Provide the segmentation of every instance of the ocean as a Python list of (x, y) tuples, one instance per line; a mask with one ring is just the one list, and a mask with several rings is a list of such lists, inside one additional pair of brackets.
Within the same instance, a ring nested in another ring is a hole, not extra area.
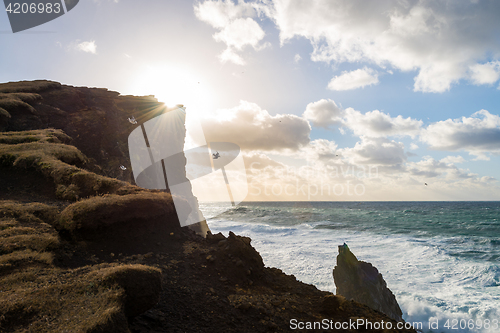
[(215, 216), (206, 220), (213, 233), (221, 232), (227, 236), (229, 231), (252, 238), (252, 244), (261, 255), (266, 266), (279, 268), (303, 282), (315, 285), (318, 289), (336, 293), (332, 273), (338, 251), (338, 246), (345, 242), (358, 259), (372, 263), (383, 276), (389, 288), (395, 295), (407, 322), (422, 324), (423, 332), (500, 332), (500, 202), (247, 202), (220, 214), (226, 208), (218, 203), (203, 203), (199, 206), (206, 216)]

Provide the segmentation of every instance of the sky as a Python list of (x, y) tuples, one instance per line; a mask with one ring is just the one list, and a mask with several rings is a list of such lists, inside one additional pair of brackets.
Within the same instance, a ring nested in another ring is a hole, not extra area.
[[(188, 124), (201, 121), (207, 142), (232, 142), (240, 145), (246, 168), (240, 178), (249, 185), (247, 200), (276, 201), (452, 200), (500, 200), (500, 19), (500, 2), (493, 0), (450, 1), (385, 0), (375, 1), (347, 0), (303, 0), (203, 1), (171, 0), (167, 1), (85, 0), (61, 17), (38, 27), (12, 34), (6, 11), (0, 11), (0, 82), (47, 79), (75, 86), (104, 87), (124, 94), (153, 95), (169, 106), (179, 103), (186, 105)], [(197, 145), (194, 135), (187, 141)]]

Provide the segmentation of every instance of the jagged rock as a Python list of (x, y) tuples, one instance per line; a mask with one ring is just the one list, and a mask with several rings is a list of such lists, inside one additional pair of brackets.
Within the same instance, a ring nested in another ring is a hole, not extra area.
[[(70, 142), (73, 147), (67, 145), (56, 147), (42, 146), (53, 149), (65, 149), (64, 158), (60, 158), (59, 150), (55, 157), (65, 162), (86, 170), (73, 170), (66, 176), (71, 178), (69, 184), (56, 181), (57, 191), (56, 195), (59, 199), (75, 201), (82, 198), (105, 193), (115, 193), (118, 188), (124, 185), (116, 180), (135, 183), (129, 156), (128, 136), (137, 125), (157, 116), (166, 111), (166, 106), (152, 96), (124, 96), (116, 92), (100, 88), (75, 87), (43, 80), (12, 82), (0, 84), (0, 130), (12, 134), (23, 130), (24, 139), (21, 143), (41, 142), (44, 136), (53, 136), (66, 144)], [(209, 229), (205, 220), (187, 227), (204, 237)], [(185, 129), (181, 129), (175, 142), (177, 151), (182, 151), (185, 138)], [(181, 196), (185, 199), (197, 201), (189, 187)], [(61, 176), (61, 172), (45, 167), (46, 174)], [(178, 167), (185, 180), (185, 157)], [(66, 158), (71, 148), (75, 157), (70, 160)], [(0, 139), (0, 143), (17, 144), (11, 136), (8, 143)], [(110, 178), (106, 179), (91, 174), (87, 171)], [(130, 118), (137, 119), (135, 123), (129, 121)], [(33, 151), (41, 151), (37, 145)]]
[(346, 244), (339, 246), (339, 254), (337, 257), (337, 264), (333, 270), (333, 276), (337, 290), (337, 294), (366, 305), (385, 314), (396, 321), (402, 321), (402, 312), (393, 293), (388, 289), (385, 281), (377, 269), (369, 263), (358, 260), (355, 255), (351, 252)]
[[(127, 119), (133, 117), (141, 122), (154, 115), (160, 104), (154, 98), (125, 96), (103, 89), (70, 87), (47, 81), (0, 84), (0, 108), (6, 111), (0, 115), (0, 138), (0, 284), (6, 287), (0, 294), (0, 332), (82, 332), (93, 333), (134, 332), (289, 332), (292, 317), (304, 323), (328, 317), (333, 322), (343, 322), (352, 318), (364, 318), (373, 323), (390, 320), (387, 316), (364, 305), (318, 290), (314, 286), (305, 284), (275, 268), (266, 267), (258, 252), (252, 247), (250, 238), (235, 235), (209, 234), (205, 240), (177, 223), (169, 195), (161, 191), (148, 191), (129, 184), (133, 178), (126, 148), (127, 136), (134, 124)], [(411, 329), (397, 331), (417, 333)]]

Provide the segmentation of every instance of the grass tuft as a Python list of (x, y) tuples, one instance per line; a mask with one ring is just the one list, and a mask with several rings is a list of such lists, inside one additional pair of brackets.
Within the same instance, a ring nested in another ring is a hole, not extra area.
[(111, 195), (97, 196), (77, 202), (69, 206), (61, 213), (59, 223), (60, 228), (73, 232), (93, 230), (111, 226), (116, 224), (119, 229), (119, 224), (136, 219), (149, 220), (161, 217), (166, 217), (171, 216), (175, 209), (173, 203), (171, 195), (166, 193), (159, 193), (143, 192), (138, 194), (118, 195)]
[(50, 81), (42, 80), (37, 80), (33, 81), (27, 81), (11, 82), (0, 85), (0, 93), (18, 93), (22, 92), (35, 93), (44, 91), (50, 89), (57, 89), (61, 87), (60, 83)]
[(65, 144), (72, 140), (61, 130), (50, 129), (18, 132), (8, 132), (0, 133), (0, 166), (22, 170), (35, 171), (56, 184), (56, 197), (63, 200), (74, 201), (82, 198), (110, 193), (133, 193), (141, 190), (137, 187), (116, 179), (102, 176), (83, 169), (90, 164), (89, 159), (79, 151), (76, 147)]

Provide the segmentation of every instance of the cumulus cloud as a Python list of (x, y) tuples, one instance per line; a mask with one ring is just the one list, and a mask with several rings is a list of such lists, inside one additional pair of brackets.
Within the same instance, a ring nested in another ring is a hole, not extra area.
[(431, 149), (450, 151), (465, 151), (482, 159), (487, 159), (485, 153), (489, 153), (500, 154), (500, 116), (492, 114), (485, 110), (482, 110), (475, 113), (470, 117), (463, 117), (459, 119), (449, 119), (431, 124), (421, 132), (420, 140), (428, 144)]
[(89, 53), (96, 54), (97, 52), (97, 46), (95, 42), (96, 41), (83, 41), (85, 42), (78, 43), (75, 47), (75, 49), (81, 51)]
[(475, 64), (470, 67), (471, 75), (471, 79), (474, 83), (479, 85), (482, 84), (493, 84), (499, 80), (500, 76), (500, 61), (494, 61), (489, 63), (481, 64)]
[[(464, 179), (477, 178), (478, 175), (472, 173), (467, 170), (458, 168), (453, 164), (462, 162), (462, 160), (456, 157), (450, 156), (439, 161), (429, 156), (425, 156), (421, 161), (407, 163), (406, 168), (410, 175), (428, 178), (434, 178), (442, 176), (449, 179)], [(456, 161), (454, 163), (450, 161)]]
[(338, 125), (342, 124), (342, 118), (345, 112), (339, 108), (333, 100), (329, 99), (323, 99), (316, 102), (308, 104), (304, 113), (303, 117), (311, 122), (314, 126), (319, 127), (328, 128), (334, 125)]
[(401, 168), (403, 164), (408, 159), (404, 151), (404, 143), (398, 142), (384, 138), (377, 138), (361, 137), (361, 141), (357, 142), (353, 148), (346, 148), (342, 150), (342, 156), (348, 159), (351, 164), (360, 165), (364, 165), (368, 164), (373, 165), (392, 166), (397, 168)]
[[(381, 138), (371, 138), (364, 137), (352, 148), (338, 148), (335, 142), (323, 139), (314, 140), (301, 147), (297, 153), (308, 163), (294, 164), (276, 162), (263, 153), (244, 153), (250, 190), (249, 200), (360, 200), (451, 200), (469, 200), (473, 198), (491, 199), (493, 197), (498, 198), (498, 188), (493, 177), (475, 175), (466, 169), (460, 169), (454, 165), (465, 161), (459, 156), (448, 156), (440, 160), (427, 156), (416, 162), (408, 162), (405, 155), (403, 143)], [(423, 186), (426, 182), (430, 186)]]
[(219, 110), (213, 115), (208, 118), (203, 119), (203, 125), (207, 141), (212, 142), (232, 142), (238, 144), (243, 150), (261, 150), (265, 151), (280, 150), (296, 150), (310, 142), (309, 136), (311, 128), (308, 122), (301, 117), (289, 114), (272, 116), (267, 111), (260, 108), (257, 104), (241, 101), (239, 105), (231, 109)]
[[(493, 64), (497, 62), (500, 54), (500, 45), (497, 40), (500, 33), (500, 3), (493, 1), (471, 1), (467, 2), (439, 0), (433, 1), (411, 1), (389, 0), (376, 1), (328, 0), (317, 0), (306, 4), (302, 1), (282, 0), (275, 0), (271, 2), (264, 2), (266, 9), (261, 11), (272, 19), (279, 30), (281, 43), (286, 43), (297, 37), (303, 37), (309, 40), (313, 48), (311, 59), (328, 63), (355, 62), (368, 62), (384, 68), (388, 66), (403, 71), (419, 71), (415, 78), (414, 90), (425, 92), (441, 92), (449, 90), (454, 83), (464, 79), (476, 84), (490, 84), (498, 80)], [(361, 82), (375, 83), (375, 75), (365, 72), (366, 80)], [(340, 76), (330, 84), (337, 88), (336, 81), (348, 78), (347, 73)], [(494, 56), (491, 63), (484, 64), (484, 59)], [(359, 82), (351, 78), (350, 82)]]
[(448, 156), (444, 158), (439, 161), (448, 165), (453, 164), (459, 164), (465, 162), (465, 159), (461, 156)]
[(352, 90), (353, 89), (362, 88), (366, 86), (377, 84), (379, 83), (378, 77), (378, 73), (372, 69), (364, 67), (365, 68), (352, 71), (348, 72), (344, 72), (340, 75), (332, 78), (328, 85), (328, 89), (336, 91)]
[(246, 61), (229, 47), (221, 53), (218, 57), (221, 62), (224, 63), (228, 61), (238, 65), (245, 65)]
[(311, 122), (315, 127), (332, 128), (335, 126), (343, 126), (352, 130), (355, 135), (359, 136), (376, 137), (399, 136), (409, 136), (414, 137), (419, 134), (423, 121), (410, 118), (404, 118), (400, 115), (393, 117), (378, 110), (371, 111), (364, 114), (352, 108), (340, 109), (333, 100), (323, 100), (308, 104), (304, 113), (303, 117)]
[(392, 117), (388, 114), (382, 112), (378, 110), (371, 111), (364, 114), (349, 107), (345, 112), (344, 124), (353, 131), (355, 135), (362, 136), (376, 137), (399, 136), (408, 136), (415, 137), (420, 131), (423, 122), (420, 120), (412, 119), (411, 117), (403, 118), (400, 114), (396, 117)]
[(221, 31), (217, 33), (213, 36), (216, 41), (223, 42), (229, 47), (233, 47), (240, 50), (246, 45), (250, 45), (256, 47), (260, 41), (264, 38), (265, 34), (259, 25), (253, 19), (249, 18), (239, 18), (227, 24)]
[(249, 169), (254, 169), (261, 170), (269, 167), (276, 168), (283, 168), (286, 166), (283, 164), (275, 161), (266, 155), (259, 152), (254, 151), (250, 152), (244, 154), (243, 156), (246, 168)]
[(254, 7), (251, 4), (243, 2), (236, 4), (229, 0), (223, 1), (218, 0), (216, 1), (210, 0), (208, 1), (201, 2), (194, 6), (194, 13), (198, 19), (207, 23), (216, 28), (222, 29), (231, 23), (231, 21), (245, 16), (251, 17), (256, 15)]
[(341, 160), (340, 158), (337, 144), (333, 141), (328, 140), (324, 139), (317, 139), (312, 141), (311, 141), (309, 145), (305, 146), (302, 150), (306, 159), (312, 163), (317, 162), (321, 162), (329, 164), (337, 164)]
[(268, 43), (260, 44), (265, 37), (265, 33), (258, 23), (253, 18), (259, 13), (256, 9), (257, 5), (243, 2), (239, 2), (236, 4), (229, 0), (224, 1), (216, 0), (218, 1), (208, 0), (210, 1), (200, 2), (194, 6), (194, 10), (196, 17), (200, 20), (209, 24), (213, 27), (220, 30), (212, 36), (218, 42), (222, 42), (226, 44), (227, 48), (218, 58), (223, 62), (229, 61), (242, 66), (246, 63), (241, 56), (236, 53), (236, 51), (242, 51), (246, 46), (250, 46), (257, 50), (263, 49), (269, 45)]

